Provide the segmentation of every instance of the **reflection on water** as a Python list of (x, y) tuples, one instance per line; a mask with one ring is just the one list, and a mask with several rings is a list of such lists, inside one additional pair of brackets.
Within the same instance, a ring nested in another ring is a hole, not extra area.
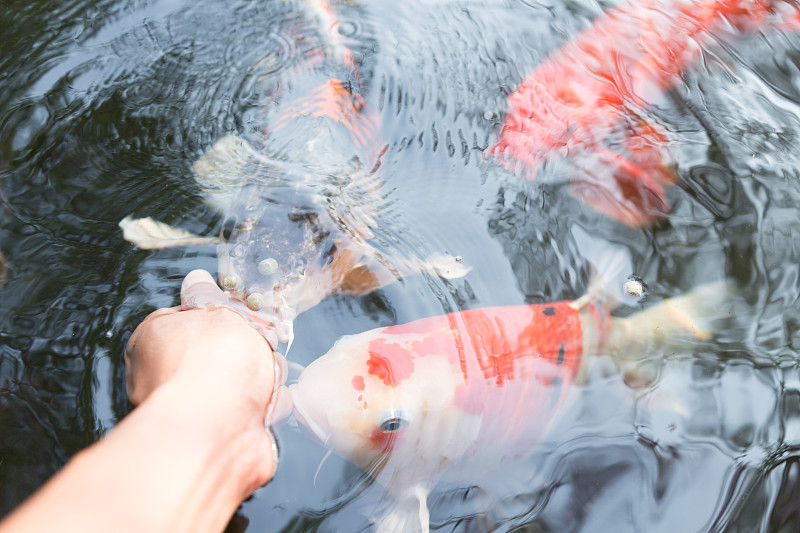
[[(305, 365), (328, 349), (340, 335), (479, 306), (548, 302), (578, 297), (585, 290), (590, 268), (569, 234), (574, 224), (631, 250), (635, 275), (647, 285), (646, 305), (682, 293), (701, 283), (728, 275), (738, 281), (753, 313), (740, 327), (723, 331), (711, 348), (647, 361), (659, 372), (656, 381), (642, 389), (629, 389), (618, 374), (600, 366), (523, 468), (500, 474), (504, 490), (489, 495), (489, 480), (476, 471), (474, 485), (436, 492), (430, 499), (432, 525), (445, 531), (526, 528), (530, 531), (665, 530), (796, 530), (800, 525), (797, 502), (800, 431), (800, 308), (800, 227), (797, 147), (800, 130), (800, 34), (768, 31), (710, 51), (650, 113), (674, 135), (680, 184), (667, 190), (672, 211), (666, 223), (644, 230), (629, 228), (586, 209), (557, 181), (524, 182), (483, 166), (483, 153), (501, 124), (506, 97), (529, 71), (601, 12), (598, 6), (564, 2), (435, 2), (380, 2), (340, 6), (342, 33), (364, 68), (367, 104), (381, 111), (381, 139), (389, 147), (380, 164), (385, 196), (375, 234), (378, 248), (418, 259), (440, 252), (461, 256), (473, 269), (465, 279), (448, 280), (418, 274), (367, 296), (329, 298), (297, 318), (292, 358)], [(223, 221), (196, 184), (191, 164), (225, 133), (261, 130), (262, 111), (277, 83), (307, 52), (303, 32), (315, 31), (292, 2), (182, 2), (178, 1), (6, 3), (1, 16), (3, 91), (0, 95), (0, 245), (9, 272), (0, 297), (0, 513), (6, 513), (81, 448), (96, 440), (127, 412), (121, 356), (129, 332), (155, 307), (175, 304), (181, 278), (194, 267), (217, 271), (214, 246), (141, 252), (122, 241), (117, 224), (124, 215), (150, 216), (200, 234), (215, 234)], [(278, 430), (283, 456), (276, 479), (241, 507), (253, 531), (357, 530), (383, 504), (383, 489), (365, 479), (359, 469), (334, 456), (320, 466), (325, 450), (292, 424)]]

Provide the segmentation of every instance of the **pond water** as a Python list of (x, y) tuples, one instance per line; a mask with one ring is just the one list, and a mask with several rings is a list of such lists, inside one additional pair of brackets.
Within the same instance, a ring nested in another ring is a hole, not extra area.
[[(361, 67), (367, 103), (380, 110), (382, 144), (388, 146), (380, 167), (383, 194), (378, 232), (395, 254), (421, 258), (436, 252), (458, 255), (473, 269), (465, 278), (448, 281), (426, 275), (411, 276), (366, 296), (329, 298), (298, 317), (290, 359), (305, 365), (327, 351), (338, 337), (441, 313), (484, 306), (547, 302), (578, 298), (587, 287), (590, 268), (569, 235), (575, 225), (631, 251), (634, 274), (647, 288), (644, 306), (722, 277), (732, 277), (741, 288), (748, 311), (712, 343), (651, 361), (659, 377), (643, 389), (628, 388), (617, 372), (604, 372), (576, 391), (574, 401), (525, 464), (501, 475), (504, 497), (487, 504), (479, 471), (473, 486), (436, 492), (430, 497), (431, 524), (437, 531), (511, 530), (542, 531), (797, 531), (800, 527), (800, 268), (800, 33), (766, 30), (711, 49), (647, 113), (673, 135), (679, 183), (667, 190), (672, 212), (663, 224), (634, 229), (587, 209), (555, 181), (524, 181), (501, 171), (487, 172), (482, 153), (499, 131), (509, 92), (536, 65), (610, 6), (589, 1), (477, 1), (349, 2), (337, 7), (342, 33)], [(124, 241), (117, 224), (125, 215), (149, 216), (203, 235), (217, 235), (223, 220), (196, 182), (191, 164), (221, 136), (266, 127), (256, 121), (276, 84), (302, 56), (303, 14), (294, 2), (235, 0), (223, 4), (201, 0), (11, 1), (0, 8), (0, 73), (0, 247), (9, 272), (0, 293), (0, 517), (10, 511), (78, 451), (98, 439), (128, 412), (121, 355), (130, 333), (151, 310), (176, 304), (181, 280), (192, 269), (218, 270), (214, 245), (143, 251)], [(352, 531), (368, 529), (370, 514), (384, 496), (356, 467), (333, 455), (291, 421), (276, 430), (283, 456), (275, 480), (243, 504), (231, 529), (249, 524), (247, 531)]]

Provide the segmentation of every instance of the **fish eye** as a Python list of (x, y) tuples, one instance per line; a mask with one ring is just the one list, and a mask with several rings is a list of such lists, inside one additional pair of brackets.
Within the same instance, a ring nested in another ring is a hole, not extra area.
[(406, 413), (395, 411), (385, 415), (379, 426), (379, 430), (384, 433), (389, 433), (397, 431), (408, 426), (410, 422), (410, 418)]

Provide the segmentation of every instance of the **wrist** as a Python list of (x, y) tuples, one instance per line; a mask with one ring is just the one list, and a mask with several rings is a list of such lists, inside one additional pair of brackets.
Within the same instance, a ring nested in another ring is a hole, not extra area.
[[(243, 499), (273, 476), (275, 467), (271, 452), (272, 441), (263, 424), (263, 416), (252, 414), (248, 419), (226, 409), (210, 395), (198, 395), (193, 392), (198, 388), (188, 386), (181, 380), (175, 379), (159, 388), (112, 431), (104, 444), (113, 455), (144, 458), (138, 468), (156, 476), (142, 506), (154, 505), (174, 515), (161, 516), (157, 524), (169, 524), (168, 530), (144, 528), (153, 531), (220, 531)], [(120, 447), (128, 448), (120, 454)], [(143, 516), (153, 515), (148, 511)]]
[(231, 491), (236, 505), (273, 477), (277, 459), (274, 438), (265, 425), (266, 406), (270, 399), (273, 378), (271, 372), (264, 380), (261, 393), (254, 396), (218, 383), (215, 388), (207, 388), (180, 378), (175, 379), (164, 385), (159, 395), (153, 397), (154, 407), (173, 410), (176, 419), (173, 426), (175, 439), (195, 448), (199, 453), (198, 461), (219, 468), (220, 477), (217, 482)]

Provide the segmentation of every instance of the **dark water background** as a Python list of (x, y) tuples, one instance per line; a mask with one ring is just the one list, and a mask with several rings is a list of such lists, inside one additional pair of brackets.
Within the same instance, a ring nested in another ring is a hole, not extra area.
[[(614, 531), (797, 531), (800, 527), (800, 310), (797, 303), (800, 286), (800, 35), (768, 31), (707, 52), (679, 86), (648, 112), (677, 135), (680, 184), (669, 191), (673, 212), (667, 224), (635, 231), (588, 211), (557, 184), (520, 182), (499, 172), (482, 173), (482, 151), (498, 131), (506, 96), (532, 67), (609, 6), (588, 2), (441, 2), (368, 2), (340, 7), (342, 30), (361, 63), (370, 88), (367, 101), (381, 109), (383, 141), (389, 145), (381, 170), (388, 194), (380, 224), (400, 253), (444, 252), (461, 255), (474, 269), (465, 279), (448, 282), (419, 275), (362, 298), (331, 298), (298, 318), (292, 358), (305, 364), (324, 352), (341, 335), (461, 308), (575, 298), (585, 288), (588, 268), (569, 238), (573, 223), (632, 250), (635, 274), (647, 284), (649, 302), (679, 294), (698, 284), (727, 275), (738, 281), (753, 312), (711, 347), (659, 361), (659, 379), (645, 391), (628, 389), (613, 372), (577, 393), (577, 400), (527, 472), (508, 475), (506, 497), (489, 512), (478, 489), (435, 494), (431, 499), (433, 525), (441, 530)], [(286, 1), (9, 1), (0, 8), (0, 245), (9, 267), (7, 284), (0, 290), (0, 516), (11, 510), (79, 450), (98, 439), (128, 412), (121, 355), (130, 332), (151, 310), (176, 303), (181, 278), (194, 267), (217, 271), (214, 246), (142, 252), (123, 241), (116, 223), (127, 214), (153, 217), (205, 235), (217, 233), (221, 216), (206, 204), (190, 164), (220, 136), (259, 127), (253, 122), (278, 77), (297, 59), (298, 7)], [(276, 479), (244, 504), (239, 514), (250, 522), (249, 531), (353, 531), (363, 527), (381, 495), (356, 468), (333, 456), (316, 472), (326, 450), (290, 423), (277, 431), (283, 455)]]

